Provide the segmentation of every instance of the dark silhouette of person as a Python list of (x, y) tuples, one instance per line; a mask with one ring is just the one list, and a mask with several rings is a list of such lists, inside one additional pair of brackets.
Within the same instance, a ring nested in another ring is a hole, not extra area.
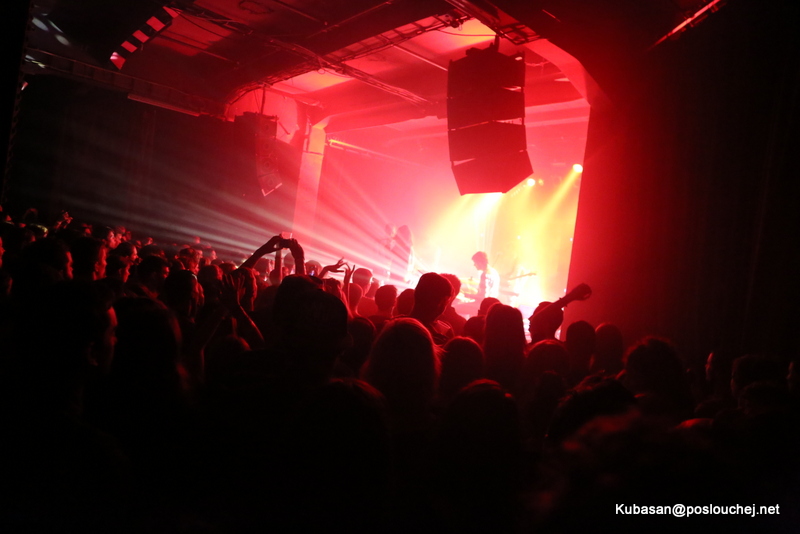
[(393, 317), (393, 313), (398, 297), (398, 293), (397, 288), (393, 285), (386, 285), (379, 287), (375, 294), (375, 301), (378, 312), (368, 317), (375, 327), (379, 334), (385, 323)]
[(500, 278), (498, 272), (494, 268), (489, 265), (487, 253), (480, 250), (472, 256), (472, 260), (476, 269), (481, 272), (477, 295), (477, 300), (482, 300), (489, 297), (495, 298), (499, 298), (500, 294)]
[(497, 304), (491, 307), (486, 317), (485, 336), (483, 347), (486, 365), (486, 376), (502, 385), (505, 389), (513, 392), (517, 391), (518, 382), (525, 358), (525, 352), (526, 342), (522, 314), (518, 309), (502, 304)]
[(592, 358), (591, 365), (591, 373), (602, 373), (607, 376), (616, 376), (623, 368), (623, 357), (625, 348), (621, 331), (616, 325), (609, 323), (602, 323), (595, 330), (595, 352)]
[(586, 321), (575, 321), (567, 328), (565, 341), (565, 345), (568, 352), (570, 368), (568, 379), (569, 384), (573, 385), (577, 384), (585, 377), (589, 374), (591, 359), (595, 350), (596, 336), (594, 327)]
[(387, 323), (375, 342), (362, 374), (363, 378), (382, 393), (386, 398), (391, 425), (396, 432), (412, 431), (428, 426), (431, 422), (440, 369), (440, 364), (430, 332), (418, 320), (411, 318), (398, 318)]
[(531, 345), (536, 343), (545, 339), (555, 339), (556, 332), (563, 321), (563, 308), (570, 303), (577, 300), (587, 300), (591, 295), (591, 290), (587, 284), (579, 284), (563, 297), (554, 302), (541, 302), (534, 311), (529, 320), (529, 330), (531, 337)]
[(460, 390), (476, 380), (482, 379), (485, 375), (485, 367), (483, 350), (480, 345), (470, 338), (462, 337), (454, 337), (444, 346), (440, 355), (441, 361), (441, 372), (439, 386), (439, 396), (438, 400), (440, 406), (447, 406)]
[(461, 281), (455, 274), (442, 274), (450, 283), (453, 289), (451, 298), (444, 312), (441, 317), (441, 319), (449, 324), (456, 336), (461, 336), (467, 319), (457, 313), (453, 305), (453, 303), (461, 290)]
[(452, 330), (448, 324), (438, 320), (446, 308), (452, 296), (452, 286), (447, 279), (436, 273), (425, 273), (420, 278), (414, 291), (414, 306), (410, 315), (424, 325), (430, 331), (436, 345), (444, 345), (448, 339), (454, 337)]

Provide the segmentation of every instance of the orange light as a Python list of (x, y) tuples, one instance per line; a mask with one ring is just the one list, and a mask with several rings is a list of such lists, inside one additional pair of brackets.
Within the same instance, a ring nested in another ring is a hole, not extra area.
[(573, 171), (575, 171), (577, 173), (581, 173), (583, 172), (583, 168), (581, 164), (576, 163), (576, 164), (573, 165)]

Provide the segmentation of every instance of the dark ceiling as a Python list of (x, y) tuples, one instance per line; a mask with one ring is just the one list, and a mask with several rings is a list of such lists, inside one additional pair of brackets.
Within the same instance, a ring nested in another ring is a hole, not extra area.
[[(211, 115), (222, 115), (225, 105), (252, 87), (268, 86), (315, 105), (320, 117), (379, 110), (398, 117), (443, 116), (448, 62), (463, 56), (467, 48), (491, 42), (494, 31), (502, 35), (501, 50), (511, 51), (544, 37), (579, 59), (590, 72), (604, 76), (638, 56), (705, 4), (717, 4), (706, 0), (612, 0), (592, 3), (584, 0), (547, 0), (535, 2), (512, 0), (350, 0), (346, 2), (295, 0), (114, 0), (45, 0), (35, 3), (24, 70), (30, 74), (57, 73)], [(557, 66), (528, 49), (526, 53), (527, 81), (526, 107), (576, 100), (580, 95)]]

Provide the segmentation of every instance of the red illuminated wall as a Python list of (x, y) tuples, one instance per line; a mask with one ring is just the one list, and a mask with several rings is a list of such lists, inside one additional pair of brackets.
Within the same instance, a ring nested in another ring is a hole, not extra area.
[[(569, 285), (587, 281), (595, 290), (591, 300), (568, 308), (566, 323), (584, 317), (592, 322), (611, 321), (621, 325), (628, 341), (647, 333), (672, 337), (687, 356), (701, 356), (715, 347), (737, 344), (745, 349), (796, 353), (800, 263), (796, 158), (800, 53), (797, 10), (785, 5), (732, 1), (695, 28), (691, 28), (677, 41), (666, 42), (640, 61), (630, 58), (632, 69), (615, 77), (593, 56), (593, 72), (616, 103), (614, 109), (591, 116)], [(588, 51), (571, 50), (582, 61)]]

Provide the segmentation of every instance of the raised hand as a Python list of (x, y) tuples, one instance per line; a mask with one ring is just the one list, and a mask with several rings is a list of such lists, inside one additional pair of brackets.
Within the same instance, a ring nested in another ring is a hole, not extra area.
[(343, 282), (345, 286), (346, 287), (349, 283), (352, 277), (353, 272), (357, 269), (356, 268), (355, 264), (351, 265), (345, 263), (344, 266), (344, 272), (345, 274)]
[(282, 239), (280, 235), (276, 235), (269, 239), (266, 243), (259, 247), (258, 251), (261, 255), (273, 252), (279, 249)]
[(302, 256), (304, 255), (304, 251), (297, 240), (298, 239), (292, 239), (286, 240), (284, 248), (288, 248), (293, 257), (297, 257), (298, 255)]
[(301, 275), (305, 275), (305, 260), (304, 251), (297, 240), (298, 239), (290, 239), (286, 241), (286, 245), (295, 261), (295, 273)]
[(585, 300), (591, 296), (592, 292), (591, 288), (585, 283), (581, 283), (570, 291), (564, 298), (570, 300), (568, 301)]
[(319, 277), (322, 278), (328, 273), (332, 272), (334, 273), (338, 273), (342, 272), (342, 267), (346, 265), (346, 264), (343, 258), (341, 258), (335, 264), (326, 266), (320, 271)]
[(271, 238), (257, 249), (240, 267), (253, 268), (258, 260), (265, 255), (280, 249), (282, 238), (278, 235)]

